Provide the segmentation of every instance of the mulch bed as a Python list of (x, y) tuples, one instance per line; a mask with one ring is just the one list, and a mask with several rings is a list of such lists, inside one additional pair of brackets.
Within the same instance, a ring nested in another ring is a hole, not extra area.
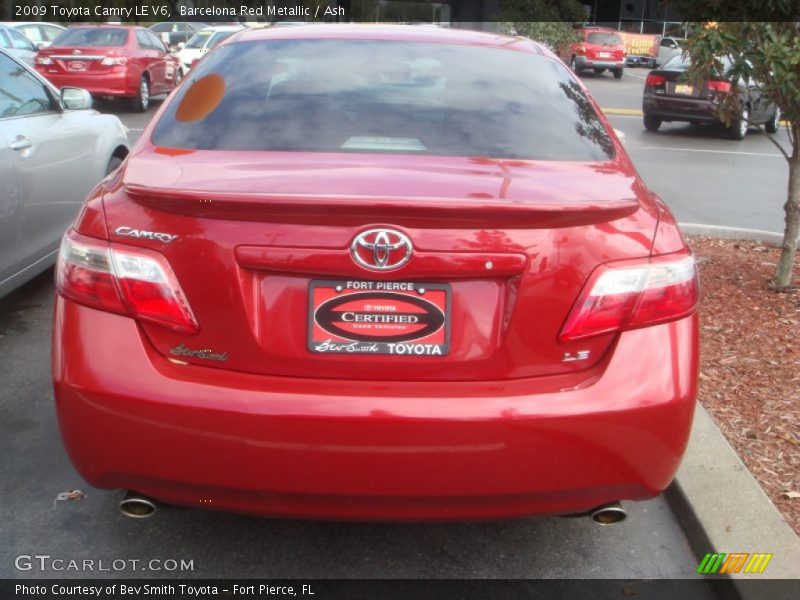
[[(778, 247), (757, 242), (723, 240), (691, 235), (688, 240), (698, 259), (701, 286), (700, 309), (701, 341), (701, 365), (699, 400), (719, 426), (722, 432), (791, 526), (800, 534), (800, 289), (787, 293), (777, 293), (769, 288), (769, 281), (774, 274), (779, 255)], [(795, 262), (795, 285), (800, 287), (800, 255)]]

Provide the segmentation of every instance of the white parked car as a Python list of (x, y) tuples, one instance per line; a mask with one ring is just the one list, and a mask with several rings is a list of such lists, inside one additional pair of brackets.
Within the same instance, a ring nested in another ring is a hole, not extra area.
[(4, 25), (19, 32), (32, 42), (39, 49), (50, 46), (53, 40), (65, 30), (65, 27), (54, 23), (44, 22), (7, 21), (0, 24)]
[(684, 44), (686, 40), (681, 38), (667, 37), (662, 37), (659, 41), (659, 48), (655, 66), (659, 66), (663, 65), (676, 55), (682, 54), (683, 50), (682, 44)]
[(129, 151), (127, 130), (116, 116), (101, 114), (91, 108), (91, 95), (85, 90), (65, 86), (60, 91), (8, 51), (0, 49), (0, 297), (42, 272), (54, 263), (61, 238), (76, 216), (89, 192), (108, 174), (120, 165)]
[(217, 26), (209, 27), (198, 32), (189, 40), (184, 48), (177, 53), (180, 61), (182, 71), (185, 76), (191, 68), (193, 63), (221, 42), (235, 33), (245, 28), (243, 26)]
[(0, 48), (4, 49), (30, 65), (33, 65), (34, 58), (37, 52), (37, 48), (34, 43), (13, 28), (0, 24)]

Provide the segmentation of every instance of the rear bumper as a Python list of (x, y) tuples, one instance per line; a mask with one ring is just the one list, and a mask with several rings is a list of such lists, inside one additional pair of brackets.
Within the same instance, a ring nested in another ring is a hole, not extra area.
[(66, 87), (76, 87), (84, 89), (97, 96), (134, 97), (138, 94), (139, 77), (132, 76), (130, 69), (116, 70), (99, 74), (93, 74), (77, 72), (71, 73), (57, 72), (45, 66), (37, 66), (37, 71), (54, 85), (59, 88)]
[(253, 375), (171, 363), (155, 352), (130, 319), (76, 305), (59, 297), (56, 302), (53, 354), (55, 395), (63, 441), (76, 468), (92, 486), (133, 489), (169, 503), (279, 516), (360, 519), (461, 519), (578, 512), (616, 499), (644, 499), (656, 495), (671, 482), (686, 446), (695, 402), (698, 362), (696, 317), (623, 334), (601, 372), (578, 389), (541, 392), (543, 379), (502, 382), (430, 383), (297, 379)]
[(714, 123), (720, 123), (717, 111), (717, 104), (710, 101), (693, 98), (684, 98), (652, 95), (643, 97), (643, 111), (644, 115), (658, 118), (667, 121), (684, 121)]
[(615, 69), (625, 67), (625, 60), (601, 59), (593, 59), (582, 56), (576, 56), (576, 64), (579, 69), (598, 68)]

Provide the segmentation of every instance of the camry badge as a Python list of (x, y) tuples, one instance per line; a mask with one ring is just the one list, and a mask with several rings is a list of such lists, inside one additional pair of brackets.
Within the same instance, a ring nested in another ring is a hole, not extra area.
[(114, 234), (124, 237), (131, 237), (139, 239), (148, 239), (158, 241), (168, 245), (179, 237), (179, 235), (160, 232), (155, 232), (135, 229), (127, 226), (120, 226), (115, 229)]
[(369, 270), (382, 271), (394, 270), (400, 268), (410, 260), (413, 250), (411, 242), (407, 236), (393, 229), (372, 229), (363, 232), (356, 236), (351, 245), (350, 251), (353, 259), (357, 264)]

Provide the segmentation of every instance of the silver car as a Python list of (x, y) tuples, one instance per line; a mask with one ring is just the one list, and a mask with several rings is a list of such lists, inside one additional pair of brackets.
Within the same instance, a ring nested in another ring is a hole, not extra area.
[(20, 60), (0, 48), (0, 298), (54, 263), (61, 237), (75, 217), (86, 196), (97, 183), (120, 165), (130, 148), (126, 129), (116, 116), (101, 114), (91, 108), (91, 96), (84, 90), (66, 87), (59, 91)]

